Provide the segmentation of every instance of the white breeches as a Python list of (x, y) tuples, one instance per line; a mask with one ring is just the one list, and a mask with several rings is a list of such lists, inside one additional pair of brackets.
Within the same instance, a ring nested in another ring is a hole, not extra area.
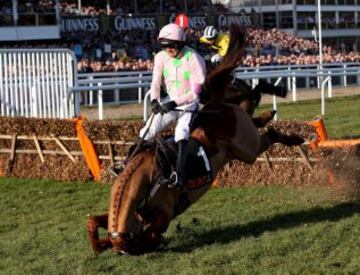
[[(151, 125), (149, 125), (151, 120), (150, 118), (144, 127), (140, 131), (140, 137), (144, 137), (143, 136), (147, 128), (149, 128), (148, 132), (144, 138), (146, 140), (152, 140), (155, 136), (158, 133), (165, 128), (172, 122), (178, 120), (175, 130), (175, 142), (182, 140), (188, 140), (190, 133), (190, 129), (189, 125), (192, 117), (192, 113), (188, 112), (174, 111), (169, 112), (162, 115), (160, 113), (156, 114), (153, 120)], [(198, 109), (198, 101), (182, 106), (177, 107), (176, 109), (188, 110), (192, 111)], [(165, 99), (164, 102), (169, 101)]]

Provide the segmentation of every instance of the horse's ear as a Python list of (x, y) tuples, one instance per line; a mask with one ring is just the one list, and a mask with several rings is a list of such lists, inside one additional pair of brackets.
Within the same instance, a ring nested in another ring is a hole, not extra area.
[(214, 70), (210, 72), (206, 79), (205, 84), (205, 89), (210, 93), (211, 97), (211, 102), (218, 103), (222, 101), (224, 97), (224, 91), (227, 87), (229, 80), (228, 78), (231, 72), (237, 67), (239, 63), (242, 59), (243, 53), (243, 49), (245, 42), (245, 30), (238, 25), (232, 24), (230, 27), (230, 41), (227, 53), (220, 64)]
[(223, 59), (222, 63), (226, 66), (235, 66), (234, 70), (236, 67), (242, 59), (243, 55), (243, 51), (246, 39), (246, 32), (244, 28), (239, 25), (235, 24), (232, 24), (229, 29), (230, 35), (230, 41), (228, 49), (226, 54)]

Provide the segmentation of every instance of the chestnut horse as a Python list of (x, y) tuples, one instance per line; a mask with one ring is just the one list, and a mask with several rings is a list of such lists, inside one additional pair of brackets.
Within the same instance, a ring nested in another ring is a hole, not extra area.
[[(161, 184), (161, 180), (168, 175), (163, 161), (172, 163), (175, 158), (170, 156), (176, 154), (168, 148), (169, 157), (158, 157), (156, 142), (144, 147), (128, 161), (124, 169), (112, 186), (108, 213), (101, 216), (90, 217), (87, 223), (87, 230), (94, 252), (99, 253), (106, 249), (111, 248), (117, 253), (137, 255), (155, 250), (161, 244), (161, 236), (167, 229), (172, 219), (183, 212), (207, 192), (220, 169), (228, 162), (235, 159), (251, 164), (255, 162), (258, 155), (268, 149), (270, 145), (280, 142), (289, 146), (302, 144), (303, 140), (296, 136), (287, 136), (270, 129), (265, 134), (260, 134), (249, 115), (235, 102), (228, 101), (225, 92), (229, 85), (229, 77), (242, 55), (243, 40), (239, 39), (239, 44), (234, 46), (233, 50), (228, 53), (221, 64), (208, 75), (205, 84), (207, 90), (212, 92), (209, 101), (200, 112), (192, 127), (191, 136), (189, 142), (197, 145), (196, 154), (189, 157), (186, 169), (189, 173), (194, 172), (195, 158), (199, 156), (199, 163), (206, 167), (211, 167), (211, 171), (188, 180), (186, 184), (187, 193), (177, 188), (170, 188), (165, 184)], [(231, 37), (240, 37), (244, 34), (238, 26), (231, 26)], [(108, 235), (104, 239), (99, 238), (98, 231), (99, 227), (107, 229)]]

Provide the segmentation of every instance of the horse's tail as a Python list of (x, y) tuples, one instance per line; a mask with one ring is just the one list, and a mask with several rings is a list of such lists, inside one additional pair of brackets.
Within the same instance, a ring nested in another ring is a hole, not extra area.
[(224, 96), (224, 91), (229, 81), (228, 77), (231, 72), (237, 67), (243, 56), (243, 50), (245, 42), (245, 30), (238, 25), (232, 24), (230, 27), (230, 41), (229, 46), (227, 52), (219, 66), (216, 67), (207, 77), (205, 83), (205, 88), (207, 92), (211, 95), (211, 102), (216, 103), (221, 102)]

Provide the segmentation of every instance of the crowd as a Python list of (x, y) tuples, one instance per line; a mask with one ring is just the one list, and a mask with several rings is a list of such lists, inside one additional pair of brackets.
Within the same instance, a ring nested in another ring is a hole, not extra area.
[[(106, 1), (98, 0), (92, 1), (86, 0), (82, 0), (80, 6), (78, 0), (60, 0), (60, 16), (76, 15), (95, 16), (100, 15), (135, 14), (172, 13), (177, 13), (185, 11), (189, 14), (193, 13), (216, 12), (226, 12), (227, 10), (224, 6), (218, 3), (214, 4), (206, 0), (194, 0), (182, 1), (170, 0), (166, 1), (156, 0), (142, 0), (132, 1), (120, 0), (112, 2), (110, 6), (107, 6)], [(18, 14), (51, 13), (55, 12), (55, 0), (41, 0), (37, 1), (33, 0), (27, 0), (23, 1), (18, 1)], [(4, 0), (0, 0), (0, 15), (12, 14), (12, 1)]]
[[(156, 40), (157, 34), (155, 31), (134, 30), (121, 32), (111, 31), (103, 33), (79, 32), (68, 33), (62, 39), (60, 44), (33, 44), (36, 42), (30, 42), (20, 43), (10, 46), (17, 48), (44, 47), (56, 47), (69, 48), (73, 50), (79, 61), (78, 66), (79, 71), (84, 72), (111, 71), (146, 70), (151, 70), (153, 65), (153, 57), (160, 49)], [(311, 40), (307, 40), (300, 38), (288, 33), (281, 32), (276, 29), (267, 30), (255, 28), (247, 28), (247, 53), (244, 57), (242, 65), (251, 67), (265, 65), (314, 64), (319, 62), (318, 57), (318, 44)], [(323, 63), (344, 62), (356, 62), (360, 61), (360, 56), (356, 51), (345, 53), (346, 52), (338, 53), (328, 46), (324, 46)], [(200, 54), (205, 55), (206, 53), (198, 41), (201, 35), (203, 30), (189, 29), (187, 35), (190, 46), (198, 50)]]
[(19, 15), (20, 14), (24, 14), (41, 13), (54, 13), (55, 11), (55, 2), (52, 0), (43, 0), (37, 1), (27, 0), (25, 1), (18, 1), (18, 6), (17, 6)]
[(275, 28), (268, 30), (256, 28), (249, 28), (247, 32), (247, 38), (252, 46), (261, 46), (261, 48), (277, 48), (284, 54), (290, 54), (292, 53), (299, 54), (303, 52), (308, 53), (312, 53), (318, 50), (318, 45), (315, 41), (311, 40), (307, 40), (302, 38), (297, 37), (291, 33), (282, 32)]
[[(199, 13), (215, 11), (220, 12), (225, 12), (228, 10), (222, 5), (217, 3), (213, 5), (207, 0), (194, 0), (182, 1), (170, 0), (166, 1), (156, 0), (151, 1), (147, 0), (139, 0), (130, 2), (123, 0), (116, 1), (111, 7), (106, 7), (106, 2), (104, 1), (92, 1), (89, 3), (83, 4), (79, 9), (78, 1), (74, 1), (67, 0), (65, 1), (61, 1), (61, 15), (98, 15), (105, 14), (109, 15), (122, 14), (143, 14), (166, 13), (177, 13), (185, 11), (189, 14), (194, 13)], [(94, 4), (98, 2), (98, 5)]]

